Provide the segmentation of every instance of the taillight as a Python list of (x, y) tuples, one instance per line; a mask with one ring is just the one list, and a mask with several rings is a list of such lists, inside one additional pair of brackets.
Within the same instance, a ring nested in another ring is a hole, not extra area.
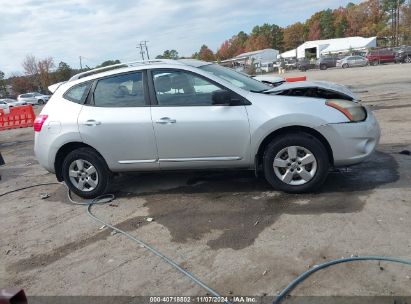
[(39, 132), (40, 132), (44, 123), (48, 117), (48, 115), (38, 115), (34, 121), (33, 128), (34, 126), (34, 131)]

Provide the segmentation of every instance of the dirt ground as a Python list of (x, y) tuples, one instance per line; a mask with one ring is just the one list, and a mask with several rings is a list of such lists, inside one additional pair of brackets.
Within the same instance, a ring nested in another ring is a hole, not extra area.
[[(286, 76), (306, 74), (310, 80), (329, 80), (350, 86), (375, 113), (381, 125), (382, 137), (376, 153), (369, 161), (338, 173), (331, 173), (324, 187), (319, 193), (306, 195), (289, 195), (273, 191), (263, 179), (256, 179), (251, 172), (235, 172), (139, 174), (120, 176), (113, 188), (117, 198), (113, 205), (96, 206), (94, 210), (98, 215), (148, 242), (200, 278), (208, 285), (224, 295), (274, 295), (288, 284), (297, 275), (311, 267), (327, 260), (354, 255), (378, 255), (411, 258), (411, 156), (399, 152), (411, 149), (411, 65), (403, 64), (349, 69), (287, 73)], [(52, 185), (27, 190), (0, 197), (0, 286), (21, 286), (30, 295), (206, 295), (204, 291), (148, 251), (120, 235), (111, 235), (107, 229), (101, 229), (88, 217), (84, 207), (68, 204), (65, 185)], [(411, 266), (372, 262), (356, 262), (336, 266), (316, 273), (293, 291), (292, 295), (329, 296), (368, 296), (383, 295), (411, 296)], [(0, 148), (7, 165), (1, 168), (0, 194), (16, 188), (41, 183), (56, 181), (54, 176), (39, 166), (33, 154), (33, 131), (29, 128), (0, 132)], [(41, 193), (48, 193), (50, 198), (40, 199)], [(154, 217), (154, 222), (147, 222), (146, 217)]]

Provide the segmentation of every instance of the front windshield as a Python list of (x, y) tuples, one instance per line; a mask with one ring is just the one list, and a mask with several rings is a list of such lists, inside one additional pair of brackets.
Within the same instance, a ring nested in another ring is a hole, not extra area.
[(271, 89), (272, 87), (245, 75), (228, 68), (215, 64), (206, 65), (199, 67), (199, 68), (227, 81), (236, 86), (242, 89), (255, 92), (259, 92)]

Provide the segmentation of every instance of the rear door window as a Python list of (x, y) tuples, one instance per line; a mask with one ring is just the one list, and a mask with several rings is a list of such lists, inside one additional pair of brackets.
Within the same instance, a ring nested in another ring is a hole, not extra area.
[(133, 73), (123, 74), (98, 80), (97, 84), (94, 91), (94, 105), (97, 107), (133, 107), (144, 106), (146, 105), (146, 101), (143, 82), (143, 72), (135, 72)]

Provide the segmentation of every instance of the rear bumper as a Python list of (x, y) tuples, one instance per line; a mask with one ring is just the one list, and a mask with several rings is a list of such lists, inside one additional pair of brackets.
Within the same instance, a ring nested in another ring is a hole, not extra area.
[(51, 148), (50, 143), (45, 136), (40, 136), (39, 132), (35, 132), (34, 149), (34, 153), (37, 160), (41, 166), (45, 168), (48, 172), (55, 173), (54, 164), (54, 159), (50, 159), (51, 155), (56, 155), (54, 154), (58, 151), (52, 151), (52, 146)]
[(367, 118), (365, 121), (356, 123), (344, 123), (328, 124), (322, 127), (319, 131), (325, 136), (329, 143), (333, 152), (334, 164), (336, 166), (346, 166), (359, 163), (367, 159), (374, 151), (380, 139), (380, 128), (377, 121), (372, 113), (367, 108)]

